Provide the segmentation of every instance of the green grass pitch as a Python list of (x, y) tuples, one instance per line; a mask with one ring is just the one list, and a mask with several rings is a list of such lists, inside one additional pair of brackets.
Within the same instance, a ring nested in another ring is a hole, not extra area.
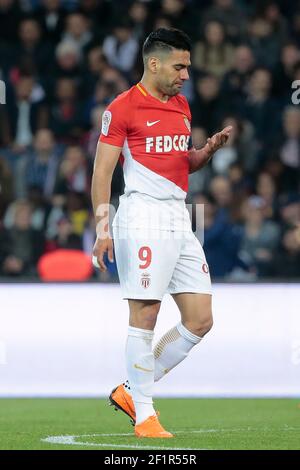
[(36, 449), (110, 449), (196, 449), (300, 449), (300, 400), (290, 399), (155, 399), (155, 407), (159, 410), (162, 424), (177, 436), (172, 439), (136, 439), (133, 433), (133, 429), (126, 415), (108, 406), (106, 399), (0, 399), (0, 449)]

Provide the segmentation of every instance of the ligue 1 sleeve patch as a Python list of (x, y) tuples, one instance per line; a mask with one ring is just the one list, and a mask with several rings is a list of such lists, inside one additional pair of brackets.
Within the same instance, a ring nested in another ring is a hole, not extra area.
[(111, 123), (112, 115), (110, 111), (106, 110), (103, 114), (102, 119), (102, 128), (101, 133), (106, 136), (108, 135), (110, 123)]

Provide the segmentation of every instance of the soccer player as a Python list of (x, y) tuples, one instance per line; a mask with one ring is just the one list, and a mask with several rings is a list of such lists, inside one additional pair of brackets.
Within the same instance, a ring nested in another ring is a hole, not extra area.
[[(126, 353), (128, 380), (114, 389), (110, 396), (110, 402), (129, 416), (135, 424), (135, 434), (139, 437), (169, 438), (173, 436), (161, 426), (152, 401), (154, 382), (159, 380), (179, 363), (185, 359), (192, 348), (199, 343), (212, 326), (211, 295), (211, 282), (208, 268), (202, 247), (192, 232), (189, 216), (184, 203), (188, 188), (188, 174), (201, 168), (208, 162), (214, 152), (227, 142), (231, 128), (227, 127), (209, 139), (204, 148), (197, 150), (191, 145), (191, 114), (186, 98), (180, 94), (184, 81), (189, 78), (190, 54), (190, 40), (183, 31), (172, 29), (159, 29), (148, 36), (143, 46), (144, 73), (140, 82), (116, 98), (103, 114), (102, 129), (97, 149), (92, 184), (92, 200), (97, 226), (97, 239), (93, 249), (94, 261), (103, 272), (107, 269), (103, 257), (106, 252), (109, 261), (113, 261), (113, 242), (108, 227), (108, 216), (112, 175), (119, 158), (123, 166), (125, 182), (125, 192), (120, 198), (119, 208), (113, 222), (113, 234), (115, 254), (123, 297), (128, 300), (130, 313)], [(154, 330), (162, 299), (166, 291), (172, 295), (180, 311), (181, 321), (163, 336), (153, 350), (152, 345)]]

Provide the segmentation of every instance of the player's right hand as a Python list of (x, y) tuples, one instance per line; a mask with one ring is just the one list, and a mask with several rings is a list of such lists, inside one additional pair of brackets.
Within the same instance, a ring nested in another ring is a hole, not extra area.
[(102, 239), (97, 238), (93, 248), (93, 263), (95, 266), (95, 261), (97, 261), (98, 266), (101, 272), (106, 272), (107, 268), (103, 260), (104, 255), (107, 251), (109, 263), (114, 261), (113, 248), (113, 240), (109, 237), (106, 238)]

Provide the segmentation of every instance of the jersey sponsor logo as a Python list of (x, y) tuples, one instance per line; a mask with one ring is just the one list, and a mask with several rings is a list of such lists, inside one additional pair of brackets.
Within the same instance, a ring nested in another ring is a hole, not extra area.
[(170, 152), (174, 150), (183, 152), (188, 150), (189, 141), (191, 136), (183, 135), (176, 135), (172, 137), (167, 135), (166, 136), (146, 137), (146, 153), (154, 152), (159, 153), (163, 153)]
[(151, 281), (150, 280), (150, 274), (148, 273), (143, 273), (141, 277), (141, 284), (144, 289), (147, 289), (150, 285)]
[(110, 111), (106, 110), (103, 114), (102, 119), (102, 129), (101, 131), (103, 135), (107, 136), (109, 131), (109, 127), (111, 122), (112, 117), (112, 113)]
[(159, 122), (161, 121), (159, 120), (157, 120), (152, 122), (148, 121), (146, 122), (148, 123), (146, 123), (148, 127), (150, 127), (158, 123)]

